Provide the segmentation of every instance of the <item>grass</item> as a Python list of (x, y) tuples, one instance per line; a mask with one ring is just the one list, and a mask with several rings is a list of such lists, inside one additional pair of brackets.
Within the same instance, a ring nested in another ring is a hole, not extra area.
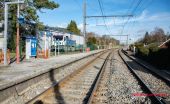
[(16, 53), (12, 52), (10, 54), (10, 58), (12, 58), (16, 56)]

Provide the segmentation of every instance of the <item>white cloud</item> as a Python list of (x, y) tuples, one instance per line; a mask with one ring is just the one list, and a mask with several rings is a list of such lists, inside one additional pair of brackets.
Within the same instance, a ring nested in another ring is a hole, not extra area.
[[(149, 32), (153, 30), (155, 26), (156, 28), (157, 26), (162, 28), (165, 29), (165, 32), (168, 31), (169, 27), (168, 28), (170, 21), (170, 13), (166, 12), (158, 13), (154, 13), (154, 14), (149, 12), (145, 10), (140, 15), (136, 16), (135, 17), (130, 19), (128, 23), (124, 29), (124, 31), (123, 30), (123, 25), (127, 20), (129, 18), (124, 19), (122, 18), (106, 19), (106, 23), (108, 26), (108, 27), (112, 34), (116, 34), (119, 35), (123, 33), (121, 32), (123, 31), (124, 33), (123, 34), (130, 34), (132, 39), (131, 41), (135, 41), (142, 37), (145, 32), (147, 31)], [(87, 20), (87, 31), (90, 32), (94, 32), (100, 35), (105, 34), (109, 34), (105, 27), (104, 26), (103, 18), (99, 19), (98, 18), (98, 22), (96, 22), (96, 19), (91, 20)], [(81, 22), (79, 25), (78, 23), (78, 28), (82, 30), (81, 31), (83, 30), (83, 25)], [(58, 25), (61, 27), (65, 27), (68, 25), (65, 23)], [(103, 26), (98, 26), (101, 25)], [(119, 37), (114, 37), (117, 38)]]
[[(150, 15), (151, 14), (147, 11), (144, 11), (140, 14), (142, 15), (136, 16), (132, 17), (134, 18), (129, 19), (129, 22), (127, 23), (131, 23), (135, 21), (136, 22), (141, 22), (139, 23), (144, 22), (151, 22), (166, 21), (170, 21), (170, 13), (167, 12), (154, 14)], [(107, 22), (106, 23), (106, 25), (111, 26), (114, 25), (115, 26), (119, 26), (120, 24), (120, 26), (124, 24), (125, 24), (128, 19), (128, 16), (126, 19), (120, 18), (118, 18), (112, 19)], [(104, 25), (105, 25), (105, 24), (103, 24), (103, 22), (98, 25)], [(94, 24), (93, 24), (89, 26), (94, 26)]]

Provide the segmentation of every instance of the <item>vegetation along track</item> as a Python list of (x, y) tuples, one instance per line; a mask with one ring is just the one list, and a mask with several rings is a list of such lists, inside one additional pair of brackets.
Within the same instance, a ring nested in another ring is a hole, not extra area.
[(105, 52), (107, 53), (103, 54), (97, 58), (97, 59), (90, 63), (86, 66), (74, 72), (68, 77), (63, 80), (59, 83), (57, 84), (53, 87), (47, 90), (43, 93), (40, 95), (35, 99), (29, 102), (29, 103), (33, 103), (53, 104), (75, 104), (86, 103), (92, 88), (94, 84), (96, 78), (99, 72), (101, 72), (102, 67), (105, 62), (106, 58), (108, 57), (110, 52)]
[(98, 84), (96, 84), (96, 89), (93, 90), (93, 93), (92, 93), (88, 103), (97, 104), (150, 104), (151, 102), (151, 100), (146, 96), (135, 96), (132, 94), (137, 93), (143, 93), (143, 91), (141, 88), (141, 87), (138, 82), (130, 72), (126, 66), (118, 55), (117, 51), (114, 51), (110, 56), (108, 61), (105, 67), (105, 71), (104, 69), (100, 79), (99, 80)]
[(151, 73), (146, 69), (128, 57), (120, 51), (119, 52), (119, 53), (122, 58), (127, 65), (131, 70), (133, 70), (137, 77), (139, 77), (139, 81), (140, 79), (143, 84), (143, 87), (148, 91), (147, 93), (153, 96), (150, 96), (157, 102), (162, 104), (164, 103), (168, 103), (170, 100), (170, 86), (161, 79), (157, 77)]

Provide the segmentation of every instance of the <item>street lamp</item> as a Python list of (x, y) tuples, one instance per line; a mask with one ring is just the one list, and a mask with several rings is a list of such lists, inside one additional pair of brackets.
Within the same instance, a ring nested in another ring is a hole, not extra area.
[[(24, 3), (24, 1), (21, 1), (17, 0), (19, 1), (9, 2), (5, 2), (4, 5), (5, 3), (4, 14), (4, 65), (8, 65), (7, 60), (7, 38), (8, 24), (8, 5), (13, 4), (18, 4), (18, 5), (22, 3)], [(18, 32), (19, 32), (19, 31), (18, 30)]]

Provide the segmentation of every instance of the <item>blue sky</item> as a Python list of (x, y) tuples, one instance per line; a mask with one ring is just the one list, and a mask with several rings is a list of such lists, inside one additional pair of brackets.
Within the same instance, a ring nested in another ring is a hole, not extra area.
[[(122, 35), (130, 35), (131, 42), (135, 41), (140, 38), (144, 36), (142, 35), (147, 31), (152, 31), (156, 27), (160, 27), (164, 29), (166, 33), (170, 31), (170, 0), (140, 0), (128, 0), (100, 0), (102, 5), (102, 9), (103, 9), (105, 15), (118, 15), (131, 14), (132, 10), (134, 16), (128, 21), (124, 28), (123, 27), (123, 26), (126, 22), (128, 19), (128, 17), (122, 18), (123, 17), (117, 18), (109, 18), (105, 19), (105, 22), (109, 30), (109, 32), (104, 25), (103, 18), (93, 18), (87, 19), (87, 31), (90, 32), (94, 32), (101, 35), (105, 34)], [(71, 20), (75, 20), (77, 23), (78, 27), (82, 30), (82, 25), (83, 21), (82, 14), (82, 8), (83, 0), (53, 0), (61, 5), (60, 6), (60, 7), (56, 9), (52, 10), (43, 10), (44, 13), (38, 13), (40, 18), (40, 21), (44, 23), (45, 25), (63, 27), (67, 27), (67, 25)], [(101, 13), (99, 5), (98, 0), (86, 0), (87, 2), (87, 15), (101, 15)], [(121, 36), (115, 38), (120, 40), (123, 42), (126, 38), (124, 37), (119, 37)], [(140, 2), (139, 6), (136, 5)]]

